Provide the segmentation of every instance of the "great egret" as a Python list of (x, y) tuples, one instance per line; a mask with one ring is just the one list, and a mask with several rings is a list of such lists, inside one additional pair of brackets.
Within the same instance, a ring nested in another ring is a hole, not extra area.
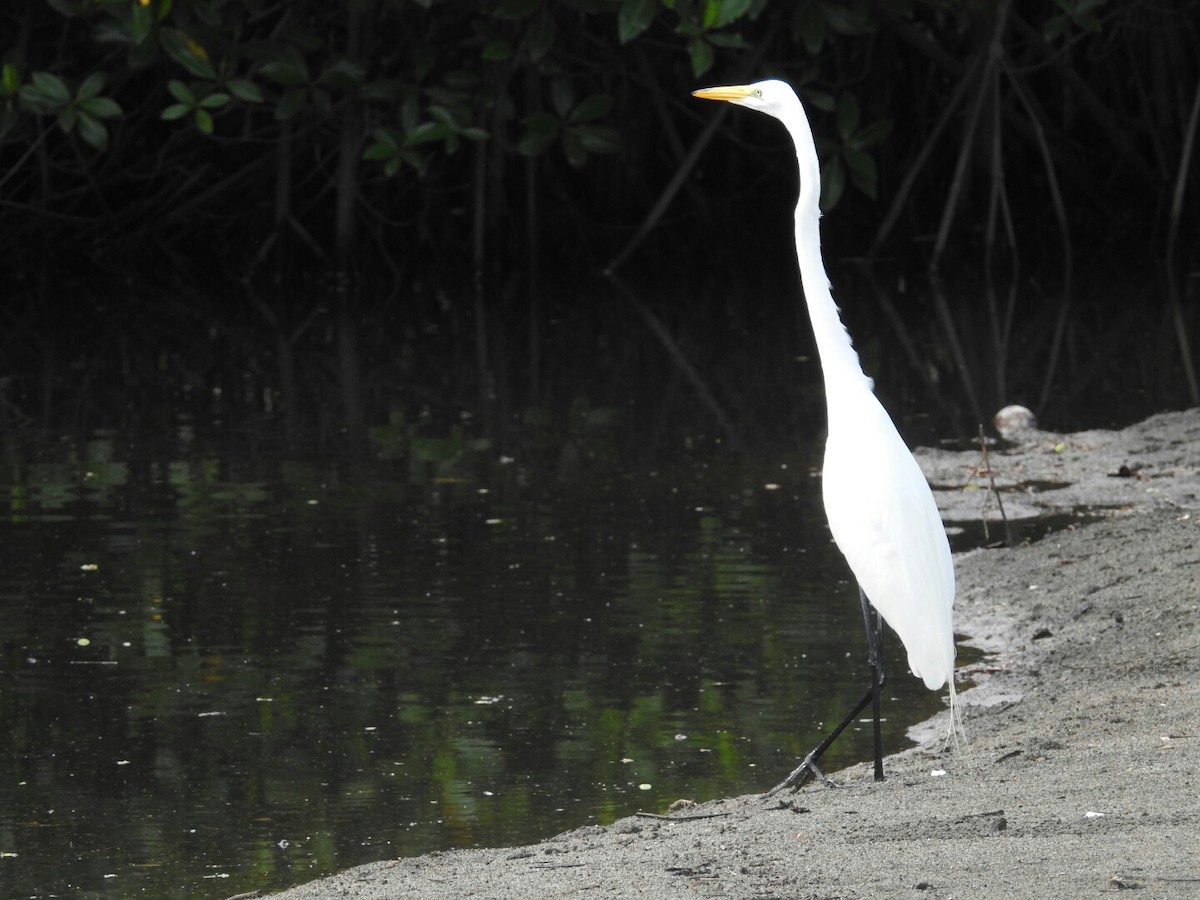
[(884, 677), (880, 615), (895, 630), (907, 651), (909, 667), (931, 691), (949, 685), (952, 735), (957, 722), (952, 621), (954, 573), (947, 537), (928, 483), (873, 391), (873, 382), (865, 375), (834, 301), (820, 251), (819, 162), (807, 116), (794, 90), (783, 81), (769, 80), (747, 85), (717, 87), (694, 91), (696, 97), (733, 103), (770, 115), (784, 124), (795, 145), (800, 176), (799, 197), (795, 212), (795, 240), (802, 285), (823, 371), (828, 413), (828, 433), (823, 471), (823, 499), (832, 535), (857, 580), (868, 640), (871, 686), (849, 714), (767, 797), (812, 775), (827, 781), (817, 764), (834, 740), (869, 703), (873, 705), (875, 780), (883, 780), (879, 706)]

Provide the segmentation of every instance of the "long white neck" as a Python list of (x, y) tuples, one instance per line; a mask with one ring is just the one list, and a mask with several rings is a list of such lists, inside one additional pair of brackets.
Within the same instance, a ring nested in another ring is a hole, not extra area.
[(795, 213), (795, 240), (802, 285), (824, 373), (828, 400), (832, 411), (842, 389), (872, 391), (872, 381), (863, 373), (859, 359), (832, 297), (829, 280), (823, 264), (820, 248), (820, 182), (818, 157), (805, 112), (797, 99), (796, 104), (796, 124), (785, 121), (795, 145), (800, 175), (799, 197)]

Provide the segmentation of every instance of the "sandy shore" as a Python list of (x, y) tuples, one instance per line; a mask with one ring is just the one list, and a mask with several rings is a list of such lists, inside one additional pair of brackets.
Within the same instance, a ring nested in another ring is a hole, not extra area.
[[(972, 684), (961, 696), (969, 746), (942, 752), (945, 714), (913, 730), (923, 745), (887, 759), (887, 781), (874, 784), (865, 765), (839, 772), (840, 790), (814, 785), (768, 802), (753, 796), (706, 801), (668, 819), (631, 817), (607, 827), (586, 827), (528, 847), (450, 852), (370, 864), (275, 895), (288, 900), (437, 897), (544, 898), (1076, 898), (1129, 889), (1141, 897), (1200, 898), (1200, 687), (1196, 679), (1200, 655), (1200, 410), (1160, 415), (1122, 431), (1032, 435), (1019, 447), (991, 454), (990, 463), (1009, 516), (1062, 516), (1063, 528), (1034, 543), (957, 555), (956, 629), (988, 656), (959, 677)], [(949, 521), (999, 523), (995, 499), (985, 490), (939, 490), (939, 503)], [(981, 454), (926, 451), (918, 456), (934, 483), (952, 489), (968, 482)], [(1069, 517), (1085, 506), (1100, 520), (1072, 526)]]

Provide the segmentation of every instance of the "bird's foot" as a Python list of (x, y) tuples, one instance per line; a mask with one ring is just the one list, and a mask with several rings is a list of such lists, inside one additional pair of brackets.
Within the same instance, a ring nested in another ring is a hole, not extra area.
[(777, 793), (787, 788), (798, 790), (811, 778), (818, 780), (830, 787), (838, 787), (839, 785), (828, 778), (822, 771), (817, 762), (816, 750), (808, 754), (800, 764), (782, 781), (763, 795), (764, 799), (772, 797)]

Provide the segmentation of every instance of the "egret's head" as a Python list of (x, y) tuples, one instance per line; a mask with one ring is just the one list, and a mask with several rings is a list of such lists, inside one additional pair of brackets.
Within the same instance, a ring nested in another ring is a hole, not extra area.
[(727, 102), (746, 107), (768, 115), (783, 123), (795, 143), (800, 179), (800, 194), (797, 207), (798, 223), (801, 211), (811, 212), (815, 218), (819, 214), (820, 166), (811, 130), (803, 106), (792, 88), (784, 82), (777, 80), (764, 80), (752, 84), (716, 87), (693, 91), (695, 97)]
[(785, 111), (796, 108), (798, 100), (792, 88), (784, 82), (776, 80), (767, 80), (745, 85), (724, 86), (703, 89), (692, 92), (694, 96), (704, 99), (724, 101), (747, 107), (783, 119)]

